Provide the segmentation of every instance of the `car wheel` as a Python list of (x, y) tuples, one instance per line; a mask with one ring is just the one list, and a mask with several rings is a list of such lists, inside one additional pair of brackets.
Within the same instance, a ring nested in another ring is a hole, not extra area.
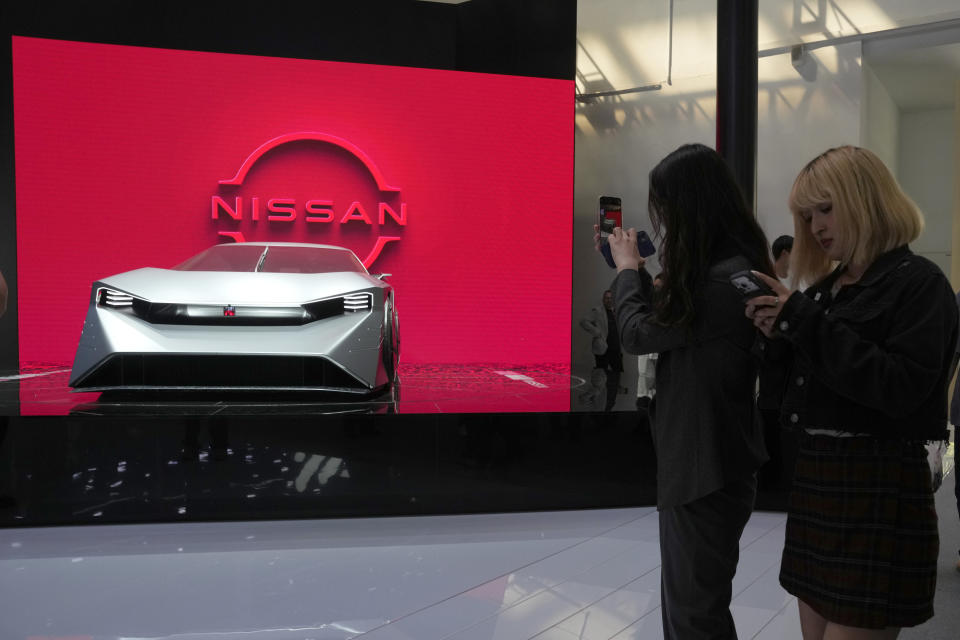
[(384, 367), (388, 378), (389, 384), (394, 384), (396, 380), (399, 363), (399, 352), (400, 344), (399, 337), (398, 318), (395, 310), (391, 305), (386, 326), (386, 330), (384, 338), (383, 361)]

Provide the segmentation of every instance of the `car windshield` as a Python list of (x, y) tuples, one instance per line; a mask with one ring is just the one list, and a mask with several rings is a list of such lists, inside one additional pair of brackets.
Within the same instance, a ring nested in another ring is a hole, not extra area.
[(350, 250), (330, 248), (286, 246), (272, 246), (269, 250), (259, 270), (263, 272), (286, 273), (304, 273), (347, 272), (367, 272), (362, 264)]
[(193, 271), (259, 272), (290, 273), (367, 272), (363, 266), (353, 253), (347, 250), (334, 248), (291, 246), (268, 246), (237, 243), (214, 246), (176, 266), (174, 270)]

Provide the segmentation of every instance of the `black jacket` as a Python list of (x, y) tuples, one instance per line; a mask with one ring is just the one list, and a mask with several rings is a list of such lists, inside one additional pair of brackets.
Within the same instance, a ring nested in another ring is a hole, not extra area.
[(757, 347), (764, 355), (760, 403), (765, 407), (779, 406), (781, 424), (788, 427), (821, 428), (911, 440), (938, 440), (946, 437), (947, 413), (947, 388), (955, 365), (954, 354), (958, 331), (958, 307), (947, 277), (933, 262), (912, 253), (905, 245), (879, 256), (856, 283), (840, 288), (834, 300), (829, 291), (842, 272), (842, 267), (802, 293), (792, 293), (775, 321), (781, 339), (761, 339)]
[(631, 354), (659, 353), (656, 369), (657, 393), (650, 408), (652, 433), (657, 456), (657, 503), (660, 508), (682, 505), (720, 489), (731, 481), (751, 476), (767, 458), (755, 397), (758, 362), (751, 352), (757, 331), (746, 317), (740, 295), (728, 278), (734, 272), (752, 267), (745, 258), (737, 256), (717, 263), (710, 270), (706, 282), (693, 301), (699, 315), (690, 328), (666, 327), (656, 323), (651, 302), (653, 289), (650, 275), (645, 271), (621, 271), (611, 286), (623, 350)]

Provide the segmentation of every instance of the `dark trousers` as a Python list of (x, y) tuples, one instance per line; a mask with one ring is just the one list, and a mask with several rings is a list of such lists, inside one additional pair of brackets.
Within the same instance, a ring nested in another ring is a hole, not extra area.
[(718, 491), (683, 505), (662, 509), (659, 513), (661, 560), (661, 597), (664, 640), (725, 640), (738, 638), (729, 608), (732, 596), (732, 584), (739, 557), (739, 539), (754, 506), (757, 486), (756, 475), (731, 482)]

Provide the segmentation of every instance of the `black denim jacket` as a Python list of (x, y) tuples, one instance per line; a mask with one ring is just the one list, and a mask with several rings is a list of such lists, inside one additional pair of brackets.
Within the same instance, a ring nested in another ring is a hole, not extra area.
[(655, 321), (652, 279), (645, 270), (620, 272), (611, 286), (623, 350), (631, 354), (659, 353), (656, 368), (657, 392), (650, 408), (652, 434), (657, 457), (657, 508), (672, 507), (688, 503), (719, 489), (733, 481), (751, 477), (767, 459), (755, 394), (759, 363), (751, 352), (757, 331), (746, 316), (739, 292), (729, 281), (729, 276), (738, 271), (757, 267), (740, 256), (734, 256), (713, 265), (703, 286), (693, 300), (700, 314), (691, 327), (667, 327)]
[(834, 300), (830, 290), (842, 271), (841, 267), (804, 292), (791, 294), (776, 320), (778, 339), (760, 338), (756, 347), (763, 355), (760, 404), (765, 410), (779, 406), (781, 424), (787, 427), (820, 428), (910, 440), (938, 440), (947, 437), (947, 388), (955, 366), (954, 352), (958, 334), (958, 307), (947, 277), (935, 264), (903, 246), (879, 256), (856, 283), (840, 288)]

